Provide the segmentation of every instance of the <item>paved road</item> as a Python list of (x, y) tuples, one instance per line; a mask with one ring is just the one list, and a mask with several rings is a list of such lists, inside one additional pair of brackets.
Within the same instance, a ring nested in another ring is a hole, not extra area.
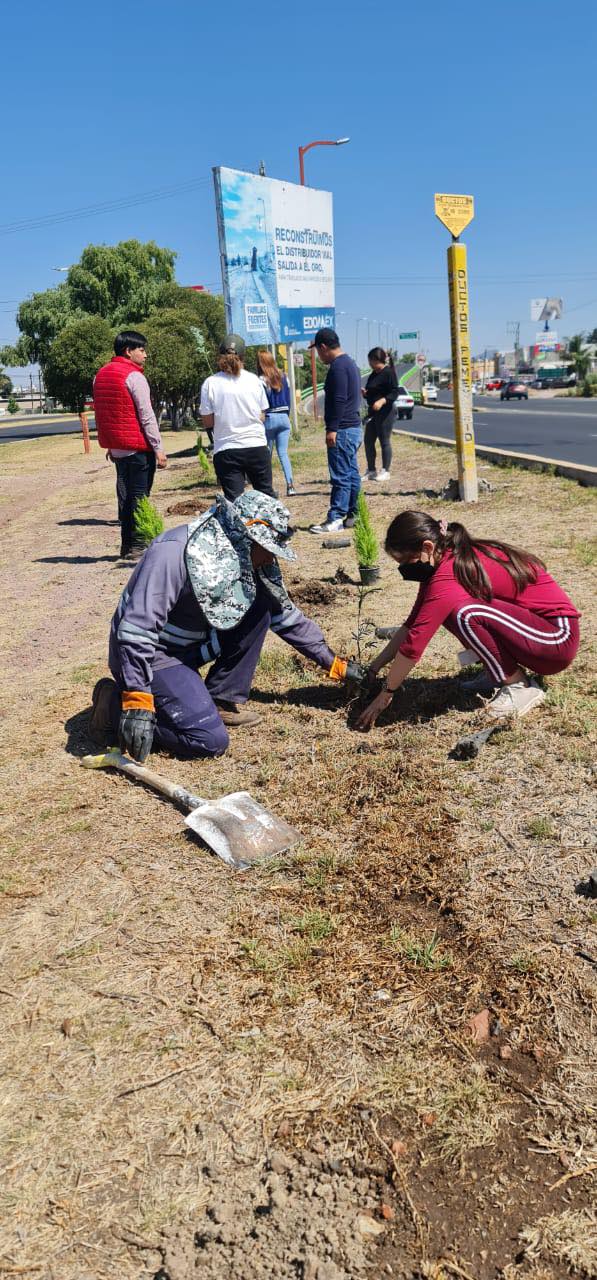
[[(582, 465), (597, 466), (597, 400), (566, 399), (517, 401), (506, 403), (488, 396), (474, 397), (474, 424), (477, 443)], [(47, 435), (80, 433), (80, 424), (76, 416), (51, 420), (46, 418), (17, 424), (0, 420), (0, 443), (23, 439), (32, 439)], [(442, 436), (449, 440), (454, 438), (453, 415), (447, 410), (415, 407), (411, 425), (413, 429), (427, 434)], [(450, 393), (440, 393), (441, 401), (448, 402)], [(90, 430), (94, 429), (94, 418), (89, 416)], [(404, 420), (399, 426), (408, 430), (409, 423)], [(319, 396), (320, 412), (323, 408), (323, 396)]]
[[(77, 416), (67, 416), (59, 418), (52, 418), (45, 416), (28, 421), (24, 420), (17, 422), (5, 420), (3, 416), (0, 420), (0, 443), (9, 443), (18, 440), (36, 439), (40, 437), (75, 433), (81, 435), (81, 426)], [(90, 413), (88, 420), (90, 431), (95, 431), (95, 419)]]
[[(478, 444), (574, 463), (578, 465), (597, 466), (597, 400), (562, 399), (501, 402), (489, 396), (475, 396), (473, 400), (475, 437)], [(454, 434), (452, 413), (442, 409), (416, 409), (411, 425), (419, 431), (452, 439)], [(440, 393), (441, 402), (450, 403), (451, 393)]]

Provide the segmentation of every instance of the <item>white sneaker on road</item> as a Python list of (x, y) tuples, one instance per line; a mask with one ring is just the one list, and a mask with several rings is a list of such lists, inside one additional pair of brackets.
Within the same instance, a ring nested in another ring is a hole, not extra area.
[(373, 477), (378, 482), (387, 480), (392, 477), (389, 471), (383, 469)]
[(339, 532), (343, 529), (344, 525), (343, 518), (337, 519), (310, 526), (309, 531), (316, 534), (323, 534)]
[(526, 714), (534, 707), (544, 701), (546, 695), (533, 679), (526, 682), (521, 681), (501, 687), (487, 705), (487, 714), (493, 718), (511, 715), (520, 717)]

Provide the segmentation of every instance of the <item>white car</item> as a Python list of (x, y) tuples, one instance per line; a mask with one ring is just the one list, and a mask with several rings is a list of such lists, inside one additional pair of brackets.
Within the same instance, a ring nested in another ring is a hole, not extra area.
[(398, 396), (394, 408), (399, 420), (406, 418), (409, 420), (412, 419), (415, 402), (413, 398), (403, 385), (399, 385), (398, 390)]
[(425, 401), (436, 401), (438, 398), (438, 390), (435, 384), (426, 384), (423, 388), (423, 393)]

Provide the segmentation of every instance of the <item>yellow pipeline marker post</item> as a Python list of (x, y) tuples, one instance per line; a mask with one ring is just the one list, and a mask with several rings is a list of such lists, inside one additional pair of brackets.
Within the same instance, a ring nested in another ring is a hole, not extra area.
[(447, 251), (452, 353), (452, 376), (455, 430), (460, 499), (466, 502), (478, 502), (478, 489), (473, 421), (468, 282), (466, 246), (458, 242), (458, 237), (474, 216), (474, 197), (435, 194), (435, 214), (452, 234), (453, 240)]

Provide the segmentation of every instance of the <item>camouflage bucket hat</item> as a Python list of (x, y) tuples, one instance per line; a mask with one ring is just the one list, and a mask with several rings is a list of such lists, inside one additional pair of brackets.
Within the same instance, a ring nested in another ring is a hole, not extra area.
[[(251, 540), (258, 541), (275, 555), (291, 560), (296, 557), (283, 545), (284, 535), (288, 537), (288, 513), (281, 503), (263, 494), (248, 492), (232, 504), (222, 495), (217, 496), (215, 505), (188, 526), (188, 539), (185, 551), (185, 562), (192, 590), (209, 624), (220, 631), (236, 627), (255, 600), (257, 585), (251, 561)], [(269, 518), (261, 505), (247, 505), (246, 514), (238, 506), (249, 499), (257, 499), (269, 505)], [(274, 535), (272, 507), (280, 509), (274, 514), (280, 530)], [(274, 540), (280, 536), (280, 545)]]
[(291, 561), (297, 559), (296, 553), (289, 547), (289, 540), (293, 532), (289, 525), (290, 512), (280, 501), (256, 490), (248, 490), (237, 498), (233, 504), (244, 525), (249, 538), (257, 542), (276, 557)]

